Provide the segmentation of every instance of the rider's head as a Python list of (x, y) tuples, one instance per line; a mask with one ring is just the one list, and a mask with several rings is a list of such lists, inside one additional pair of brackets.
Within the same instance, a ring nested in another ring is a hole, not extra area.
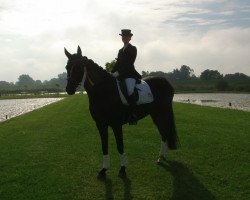
[(122, 36), (122, 40), (124, 44), (128, 44), (131, 39), (133, 35), (131, 32), (131, 30), (127, 29), (122, 29), (121, 31), (122, 33), (118, 35)]

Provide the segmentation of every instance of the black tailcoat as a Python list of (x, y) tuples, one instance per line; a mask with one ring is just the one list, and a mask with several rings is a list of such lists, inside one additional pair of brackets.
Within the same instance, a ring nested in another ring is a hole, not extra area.
[(118, 55), (117, 61), (115, 65), (112, 70), (112, 72), (118, 71), (119, 75), (119, 78), (123, 79), (130, 78), (141, 79), (141, 76), (135, 69), (134, 63), (137, 55), (137, 48), (129, 43), (127, 47), (126, 47), (124, 51), (123, 48), (119, 50)]

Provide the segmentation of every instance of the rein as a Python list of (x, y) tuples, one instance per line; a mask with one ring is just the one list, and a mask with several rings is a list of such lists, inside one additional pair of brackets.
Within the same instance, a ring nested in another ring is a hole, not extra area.
[(84, 85), (86, 80), (87, 74), (87, 70), (85, 66), (84, 68), (84, 74), (81, 82), (80, 85), (84, 87)]
[(88, 68), (84, 67), (84, 74), (82, 80), (80, 84), (81, 86), (82, 84), (83, 88), (86, 80), (87, 79), (92, 87), (93, 86), (95, 85), (91, 78), (90, 78), (87, 73), (87, 69)]

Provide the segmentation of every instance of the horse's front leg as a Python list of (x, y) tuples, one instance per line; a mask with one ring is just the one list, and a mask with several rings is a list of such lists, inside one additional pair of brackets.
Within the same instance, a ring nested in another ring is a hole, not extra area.
[(103, 166), (99, 173), (98, 174), (97, 178), (101, 179), (106, 177), (106, 172), (110, 167), (110, 158), (108, 154), (108, 126), (104, 124), (100, 123), (96, 123), (97, 128), (98, 128), (101, 139), (102, 148), (103, 156)]
[(126, 174), (126, 170), (125, 170), (128, 164), (128, 162), (126, 154), (124, 153), (124, 149), (123, 136), (122, 125), (113, 125), (112, 128), (115, 136), (117, 147), (117, 149), (120, 155), (120, 160), (121, 168), (120, 168), (118, 176), (123, 179), (127, 177)]

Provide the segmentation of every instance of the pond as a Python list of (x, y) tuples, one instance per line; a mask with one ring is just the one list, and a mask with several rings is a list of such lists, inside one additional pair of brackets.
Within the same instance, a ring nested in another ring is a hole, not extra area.
[(179, 102), (189, 103), (201, 105), (209, 106), (226, 108), (242, 110), (250, 112), (250, 94), (244, 94), (224, 93), (193, 93), (189, 94), (175, 94), (174, 99), (174, 101)]
[(34, 98), (32, 99), (14, 99), (4, 100), (0, 100), (0, 121), (4, 121), (6, 120), (17, 116), (31, 111), (42, 107), (60, 100), (64, 98)]
[[(178, 102), (189, 103), (208, 106), (220, 107), (234, 109), (242, 110), (250, 112), (250, 94), (235, 94), (229, 93), (231, 94), (225, 93), (191, 93), (189, 94), (175, 94), (174, 101)], [(0, 100), (0, 122), (17, 116), (31, 111), (63, 99), (64, 98), (37, 98), (33, 99), (20, 99)]]

